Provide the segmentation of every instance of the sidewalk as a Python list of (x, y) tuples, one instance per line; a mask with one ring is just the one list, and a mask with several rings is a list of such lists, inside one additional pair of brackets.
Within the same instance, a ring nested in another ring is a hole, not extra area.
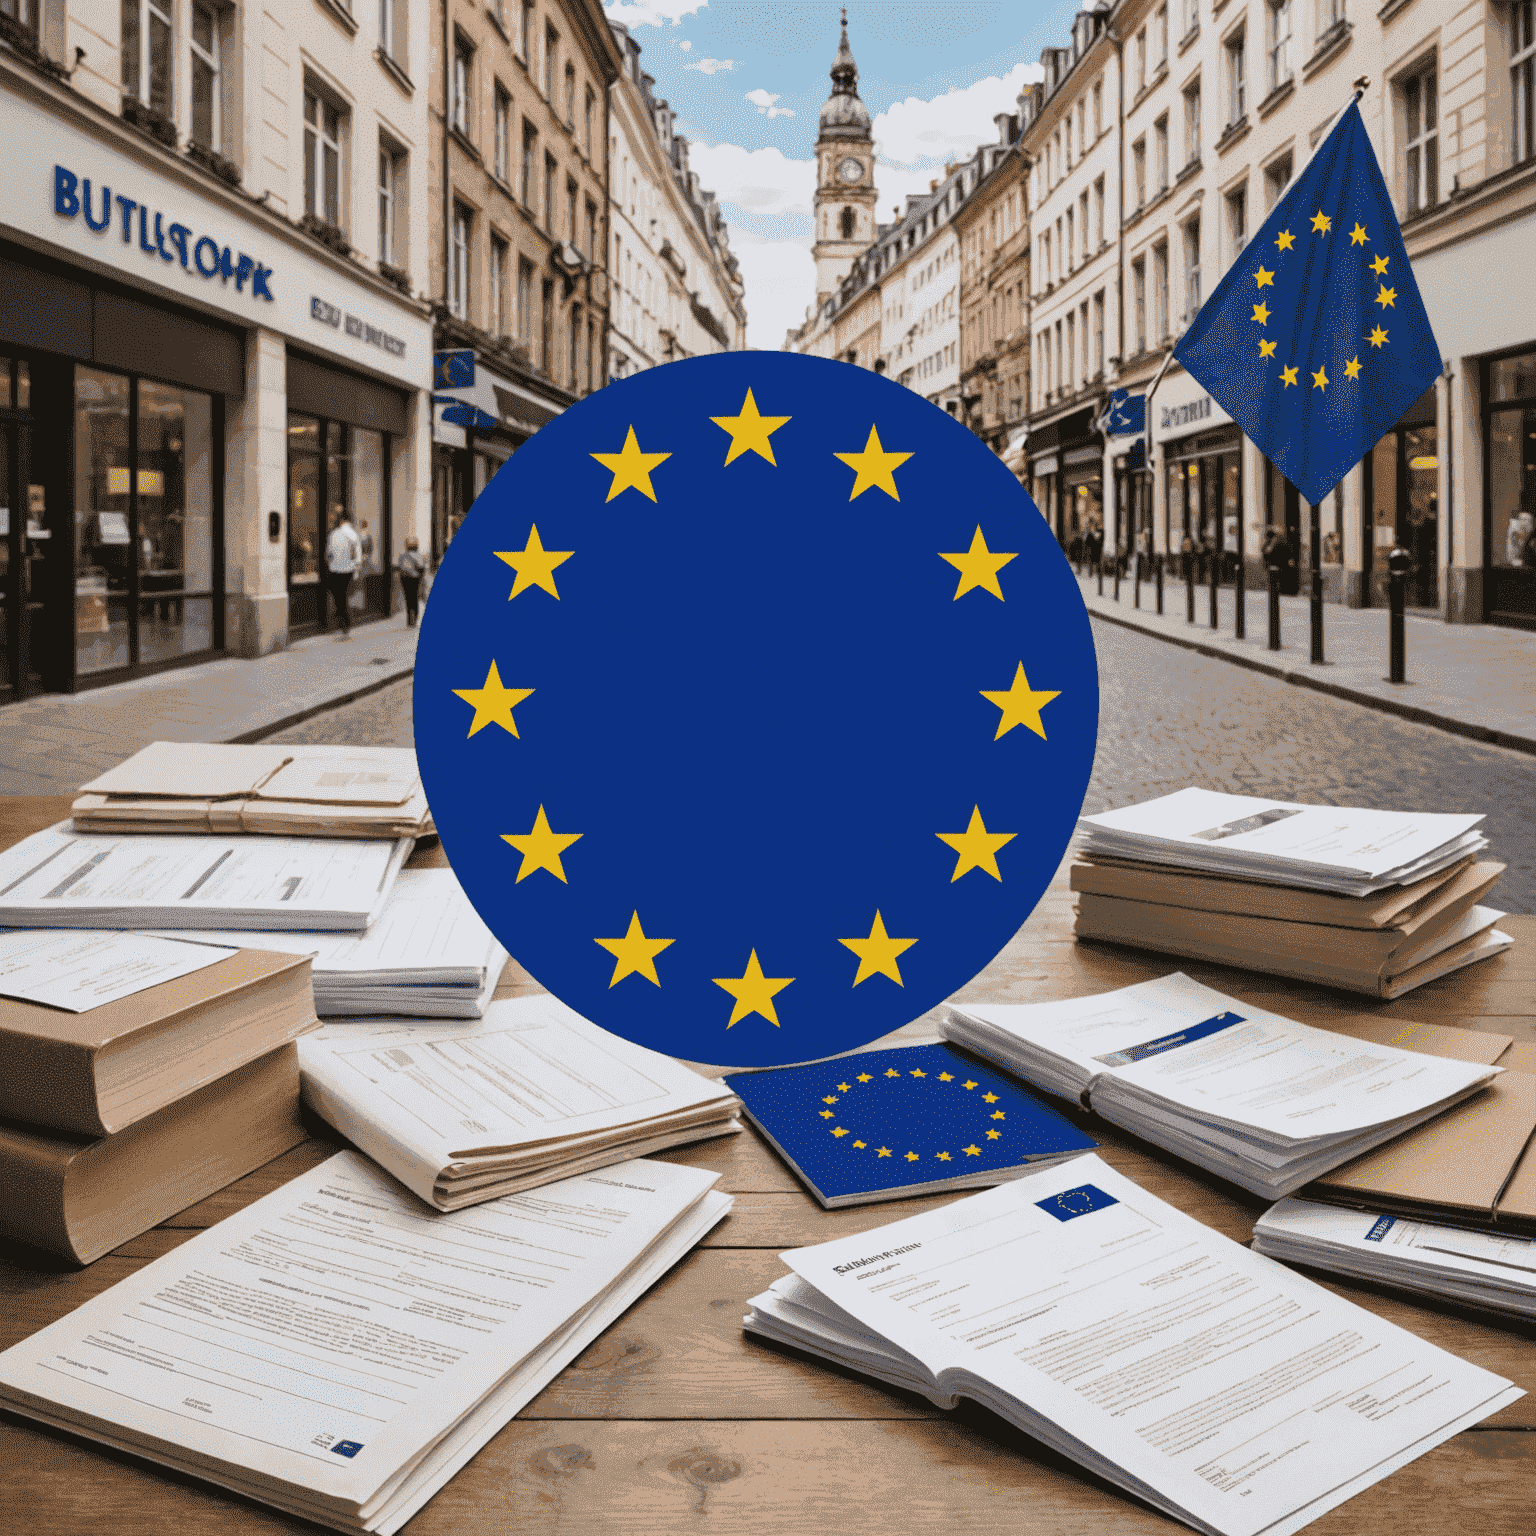
[(331, 633), (314, 636), (258, 660), (227, 658), (71, 695), (43, 695), (0, 709), (0, 794), (66, 794), (153, 740), (252, 742), (315, 714), (377, 690), (412, 673), (418, 630), (406, 628), (402, 615), (353, 628), (350, 640)]
[(1304, 596), (1280, 598), (1282, 650), (1268, 651), (1268, 593), (1246, 592), (1246, 639), (1234, 639), (1234, 591), (1220, 589), (1215, 630), (1210, 627), (1210, 588), (1195, 588), (1195, 624), (1187, 622), (1185, 587), (1180, 580), (1165, 583), (1164, 615), (1157, 616), (1154, 584), (1142, 583), (1140, 609), (1133, 606), (1134, 584), (1122, 578), (1119, 603), (1113, 599), (1113, 577), (1106, 573), (1102, 598), (1096, 577), (1077, 578), (1092, 616), (1313, 689), (1477, 739), (1536, 755), (1536, 633), (1490, 625), (1448, 625), (1435, 615), (1419, 616), (1410, 610), (1405, 621), (1405, 684), (1393, 685), (1385, 680), (1389, 667), (1389, 615), (1386, 609), (1352, 609), (1333, 603), (1323, 604), (1324, 665), (1310, 663), (1310, 604)]

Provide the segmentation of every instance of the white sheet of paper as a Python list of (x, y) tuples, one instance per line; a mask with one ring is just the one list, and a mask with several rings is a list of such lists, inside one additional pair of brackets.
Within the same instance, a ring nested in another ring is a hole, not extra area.
[(233, 948), (111, 930), (57, 930), (19, 929), (0, 931), (0, 995), (78, 1013), (87, 1011), (215, 964), (236, 952)]

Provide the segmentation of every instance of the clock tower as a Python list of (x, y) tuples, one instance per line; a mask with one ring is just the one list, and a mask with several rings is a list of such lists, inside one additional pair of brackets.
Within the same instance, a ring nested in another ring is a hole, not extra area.
[(857, 93), (858, 70), (849, 45), (846, 14), (843, 10), (840, 43), (831, 69), (832, 91), (821, 111), (816, 145), (817, 181), (813, 254), (815, 262), (818, 306), (836, 287), (855, 261), (873, 242), (876, 234), (876, 189), (874, 183), (874, 153), (869, 112)]

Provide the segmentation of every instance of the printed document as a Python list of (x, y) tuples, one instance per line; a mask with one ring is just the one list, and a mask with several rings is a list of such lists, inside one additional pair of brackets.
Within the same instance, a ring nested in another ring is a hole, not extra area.
[(239, 946), (225, 947), (115, 931), (100, 931), (19, 929), (0, 931), (0, 995), (72, 1012), (84, 1012), (218, 963), (233, 954)]

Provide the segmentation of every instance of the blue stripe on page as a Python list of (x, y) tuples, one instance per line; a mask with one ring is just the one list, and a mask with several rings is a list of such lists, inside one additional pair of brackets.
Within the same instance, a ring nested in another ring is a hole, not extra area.
[(1243, 1022), (1243, 1017), (1230, 1012), (1223, 1012), (1184, 1030), (1093, 1058), (1111, 1068), (1123, 1067), (1209, 1036)]

